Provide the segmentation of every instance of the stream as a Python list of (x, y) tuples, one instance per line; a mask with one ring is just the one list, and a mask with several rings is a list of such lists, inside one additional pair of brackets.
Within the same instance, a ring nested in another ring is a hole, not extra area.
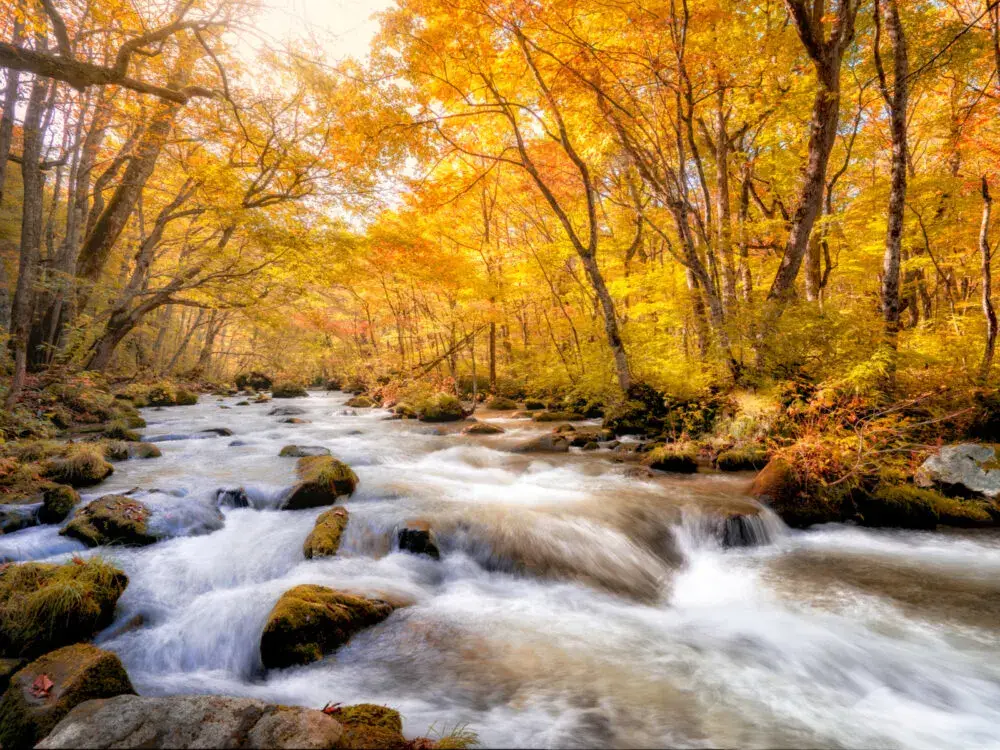
[[(461, 426), (387, 420), (385, 410), (345, 410), (346, 394), (313, 392), (309, 397), (236, 407), (240, 398), (201, 397), (199, 405), (145, 411), (144, 439), (196, 436), (159, 442), (162, 458), (117, 463), (113, 477), (84, 494), (84, 501), (128, 491), (155, 510), (150, 529), (173, 538), (142, 549), (107, 548), (91, 551), (44, 525), (0, 537), (0, 559), (57, 561), (97, 553), (117, 563), (131, 577), (114, 622), (96, 641), (119, 655), (140, 694), (217, 693), (306, 706), (375, 702), (399, 709), (407, 737), (435, 736), (466, 724), (486, 747), (629, 747), (1000, 748), (1000, 534), (994, 531), (947, 532), (877, 531), (833, 524), (797, 533), (743, 497), (751, 476), (710, 473), (631, 478), (610, 451), (521, 455), (510, 448), (553, 427), (488, 411), (476, 416), (506, 428), (501, 436), (461, 436)], [(300, 583), (317, 583), (406, 605), (317, 664), (264, 672), (257, 647), (269, 610), (283, 592)], [(282, 494), (294, 483), (295, 459), (277, 457), (286, 444), (327, 447), (360, 476), (358, 492), (344, 503), (351, 517), (337, 556), (306, 561), (301, 546), (322, 509), (281, 511)], [(396, 533), (409, 519), (424, 519), (436, 531), (441, 560), (397, 550)], [(726, 529), (718, 511), (737, 507), (758, 514), (741, 529), (751, 546), (725, 547)], [(251, 507), (215, 509), (218, 489), (245, 488)], [(272, 408), (299, 406), (310, 424), (285, 424)], [(234, 435), (204, 437), (210, 428), (228, 428)]]

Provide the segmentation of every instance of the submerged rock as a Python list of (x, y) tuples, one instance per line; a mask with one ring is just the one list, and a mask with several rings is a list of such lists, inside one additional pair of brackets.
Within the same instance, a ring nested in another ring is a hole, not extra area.
[(501, 434), (505, 432), (502, 428), (488, 423), (478, 422), (462, 429), (462, 434), (469, 435), (492, 435)]
[(309, 446), (285, 445), (279, 453), (279, 457), (297, 457), (295, 458), (314, 456), (330, 456), (331, 452), (328, 448), (320, 446)]
[(292, 488), (291, 492), (283, 507), (289, 510), (295, 510), (333, 504), (339, 497), (352, 495), (358, 483), (358, 477), (348, 465), (331, 456), (310, 456), (298, 459), (296, 470), (300, 482)]
[(98, 558), (63, 564), (39, 563), (13, 563), (0, 568), (0, 655), (7, 657), (32, 657), (62, 646), (89, 639), (112, 621), (116, 603), (128, 584), (128, 578), (123, 572)]
[(294, 425), (303, 424), (310, 424), (311, 421), (296, 417), (292, 417), (281, 420), (283, 424), (296, 424)]
[(313, 529), (305, 540), (303, 550), (306, 558), (310, 559), (335, 555), (338, 550), (343, 532), (349, 520), (348, 511), (340, 505), (323, 512), (317, 519)]
[(259, 700), (206, 695), (182, 695), (163, 697), (124, 695), (108, 699), (87, 701), (72, 710), (37, 747), (42, 748), (111, 748), (132, 747), (155, 748), (298, 748), (305, 750), (327, 750), (338, 747), (343, 731), (340, 721), (319, 710), (265, 703)]
[(296, 416), (305, 414), (307, 412), (304, 408), (290, 405), (288, 406), (281, 406), (273, 408), (268, 412), (268, 416)]
[(42, 506), (39, 511), (39, 522), (47, 524), (53, 524), (62, 522), (80, 502), (80, 496), (73, 488), (65, 485), (55, 485), (45, 490)]
[(237, 488), (221, 488), (216, 491), (216, 505), (220, 507), (245, 508), (250, 507), (250, 501), (248, 495), (243, 487)]
[(76, 706), (86, 701), (135, 693), (124, 667), (116, 655), (89, 644), (75, 644), (48, 653), (20, 670), (11, 678), (10, 685), (0, 701), (0, 745), (6, 748), (32, 747), (43, 738)]
[(413, 553), (426, 555), (434, 559), (440, 559), (440, 553), (436, 538), (433, 531), (427, 523), (422, 521), (411, 521), (403, 528), (398, 531), (397, 537), (399, 549)]
[(90, 547), (113, 544), (125, 546), (146, 546), (158, 540), (148, 532), (149, 508), (134, 499), (119, 495), (108, 495), (93, 501), (78, 511), (72, 520), (59, 533), (79, 540)]
[(260, 651), (263, 665), (267, 668), (279, 668), (310, 663), (318, 660), (345, 644), (354, 634), (386, 619), (393, 610), (393, 606), (385, 601), (365, 598), (317, 585), (306, 584), (298, 586), (286, 592), (278, 601), (269, 615), (261, 638)]
[(993, 445), (969, 443), (942, 447), (938, 453), (927, 458), (915, 475), (915, 483), (924, 488), (937, 487), (947, 494), (965, 497), (996, 498), (1000, 495), (1000, 460)]

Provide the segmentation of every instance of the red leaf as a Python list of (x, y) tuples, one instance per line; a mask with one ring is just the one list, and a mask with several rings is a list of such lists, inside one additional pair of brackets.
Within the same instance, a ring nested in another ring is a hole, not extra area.
[(54, 685), (50, 678), (44, 673), (37, 676), (30, 689), (31, 694), (39, 698), (48, 697), (51, 689)]
[(322, 710), (322, 712), (328, 715), (333, 715), (341, 711), (342, 703), (327, 703)]

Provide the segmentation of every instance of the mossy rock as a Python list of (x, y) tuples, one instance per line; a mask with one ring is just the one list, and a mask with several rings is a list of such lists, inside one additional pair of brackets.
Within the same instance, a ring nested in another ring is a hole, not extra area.
[(158, 539), (148, 533), (148, 520), (151, 512), (145, 505), (129, 497), (117, 495), (107, 495), (91, 502), (79, 510), (71, 521), (61, 530), (59, 534), (77, 539), (90, 547), (105, 545), (143, 546), (155, 543)]
[(289, 382), (284, 382), (280, 383), (275, 383), (272, 388), (271, 393), (274, 398), (295, 398), (308, 396), (308, 392), (301, 384)]
[(954, 498), (945, 496), (940, 493), (935, 492), (934, 506), (939, 516), (939, 523), (943, 525), (962, 528), (982, 528), (996, 526), (1000, 520), (1000, 508), (994, 502), (983, 500)]
[(420, 402), (417, 406), (417, 410), (420, 420), (425, 422), (436, 423), (456, 421), (463, 419), (465, 415), (462, 408), (461, 403), (457, 397), (451, 394), (443, 393), (438, 393)]
[(89, 644), (76, 644), (61, 648), (45, 655), (24, 667), (12, 677), (10, 685), (0, 701), (0, 744), (5, 748), (32, 747), (43, 738), (76, 706), (86, 701), (135, 693), (126, 671), (116, 655)]
[(104, 457), (109, 461), (116, 462), (126, 460), (131, 457), (130, 446), (130, 442), (115, 440), (105, 442), (102, 446)]
[(141, 439), (139, 434), (129, 428), (127, 423), (123, 420), (116, 420), (109, 423), (104, 432), (104, 437), (112, 440), (136, 442)]
[(44, 524), (54, 524), (63, 522), (80, 502), (80, 496), (71, 486), (55, 484), (46, 489), (44, 493), (42, 506), (39, 511), (39, 521)]
[(421, 520), (412, 520), (407, 522), (406, 526), (398, 531), (397, 542), (400, 550), (428, 556), (435, 560), (440, 559), (440, 551), (436, 536), (428, 523)]
[(50, 460), (44, 468), (44, 475), (51, 480), (61, 484), (66, 484), (76, 487), (86, 487), (95, 485), (103, 481), (114, 472), (113, 466), (105, 460), (102, 448), (96, 445), (78, 445), (72, 447), (64, 457)]
[(296, 471), (300, 481), (293, 488), (289, 497), (284, 505), (285, 509), (294, 510), (331, 505), (340, 497), (352, 495), (358, 483), (358, 478), (351, 468), (346, 464), (332, 456), (311, 456), (298, 459)]
[(561, 434), (551, 433), (533, 438), (513, 448), (513, 452), (520, 453), (554, 452), (559, 453), (569, 452), (570, 442), (569, 438)]
[(402, 720), (398, 712), (388, 707), (372, 704), (358, 704), (339, 708), (332, 716), (342, 725), (344, 731), (337, 746), (342, 750), (399, 750), (409, 746), (402, 734)]
[(354, 634), (386, 619), (393, 610), (393, 606), (385, 601), (369, 599), (317, 585), (307, 584), (295, 587), (283, 594), (270, 613), (261, 638), (260, 651), (263, 665), (268, 669), (313, 663), (345, 644)]
[(142, 442), (130, 446), (130, 457), (134, 458), (145, 459), (157, 458), (162, 456), (162, 451), (156, 444)]
[(845, 521), (853, 514), (853, 490), (846, 486), (826, 486), (799, 475), (788, 461), (781, 457), (773, 457), (758, 474), (749, 490), (749, 494), (767, 505), (783, 519), (787, 525), (797, 528), (804, 528), (815, 524)]
[(345, 406), (353, 408), (373, 408), (375, 405), (372, 399), (363, 395), (359, 395), (353, 397), (346, 402), (345, 401)]
[(330, 456), (331, 452), (328, 448), (320, 446), (309, 446), (285, 445), (279, 453), (279, 457), (293, 457), (298, 458), (316, 456)]
[(535, 399), (526, 399), (525, 404), (525, 409), (529, 411), (533, 411), (542, 410), (546, 408), (545, 402)]
[(236, 376), (235, 381), (235, 386), (241, 390), (248, 388), (258, 391), (267, 390), (271, 388), (274, 380), (269, 376), (256, 370), (248, 373), (242, 373)]
[(172, 406), (176, 404), (176, 394), (173, 388), (166, 384), (158, 384), (151, 387), (147, 394), (147, 398), (149, 406)]
[(580, 413), (567, 411), (544, 411), (533, 414), (532, 419), (537, 422), (575, 421), (583, 420), (584, 416)]
[(519, 408), (517, 403), (510, 399), (498, 396), (491, 399), (486, 402), (485, 407), (490, 410), (507, 411), (515, 410)]
[(628, 435), (644, 435), (656, 431), (662, 427), (662, 420), (652, 415), (647, 405), (640, 401), (627, 401), (621, 404), (611, 407), (606, 410), (602, 426), (612, 431), (615, 436)]
[(128, 584), (128, 578), (123, 572), (98, 557), (86, 561), (76, 560), (65, 564), (35, 563), (10, 564), (0, 569), (0, 656), (33, 658), (58, 647), (92, 638), (97, 632), (111, 623), (116, 603)]
[(582, 451), (591, 451), (598, 450), (600, 446), (597, 442), (593, 441), (589, 441), (582, 446)]
[(643, 465), (656, 470), (679, 473), (697, 473), (697, 448), (692, 442), (662, 444), (652, 449), (643, 457)]
[(337, 506), (322, 513), (317, 519), (314, 527), (305, 540), (303, 549), (305, 557), (309, 559), (332, 556), (336, 554), (339, 548), (341, 538), (349, 519), (349, 515), (346, 509), (341, 506)]
[(477, 422), (461, 430), (464, 435), (495, 435), (504, 433), (505, 431), (498, 426), (487, 423)]
[(744, 446), (729, 449), (721, 452), (716, 459), (716, 467), (722, 471), (745, 471), (762, 469), (768, 463), (768, 452), (761, 446)]
[(865, 526), (916, 529), (935, 529), (939, 520), (939, 514), (935, 506), (938, 493), (906, 485), (897, 486), (881, 486), (872, 494), (859, 494), (856, 501), (859, 519)]
[(404, 402), (400, 402), (393, 407), (391, 411), (397, 418), (404, 419), (415, 419), (419, 417), (417, 410), (409, 404)]
[(194, 405), (198, 403), (198, 394), (182, 388), (178, 388), (175, 395), (175, 405), (181, 406), (184, 405)]

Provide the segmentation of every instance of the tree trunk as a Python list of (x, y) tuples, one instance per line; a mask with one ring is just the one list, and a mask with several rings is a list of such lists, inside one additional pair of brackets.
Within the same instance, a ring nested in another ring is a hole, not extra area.
[(997, 334), (997, 317), (992, 302), (991, 255), (989, 236), (992, 202), (987, 181), (983, 176), (982, 181), (982, 194), (983, 206), (982, 219), (979, 240), (982, 274), (982, 307), (987, 325), (985, 348), (979, 372), (979, 379), (983, 384), (987, 382), (992, 365)]

